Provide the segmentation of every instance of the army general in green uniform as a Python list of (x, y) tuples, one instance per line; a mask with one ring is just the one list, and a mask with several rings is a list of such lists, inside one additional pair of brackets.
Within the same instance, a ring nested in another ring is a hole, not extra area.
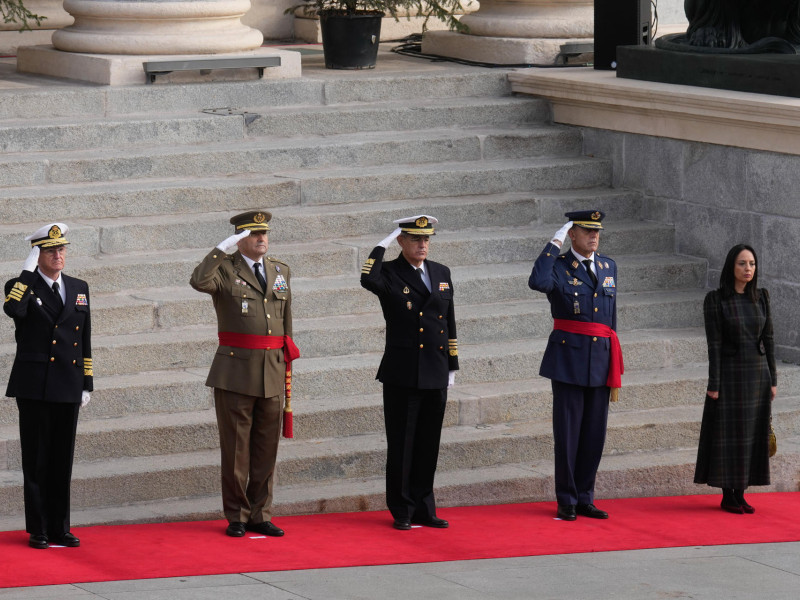
[(283, 262), (267, 257), (270, 213), (266, 211), (251, 211), (231, 218), (235, 233), (215, 247), (194, 270), (190, 283), (194, 289), (211, 295), (217, 316), (219, 344), (205, 385), (213, 387), (221, 450), (221, 470), (223, 509), (229, 524), (225, 532), (232, 537), (243, 537), (246, 531), (277, 537), (285, 533), (270, 521), (276, 458), (281, 429), (282, 403), (284, 392), (288, 346), (292, 346), (292, 317), (289, 267)]

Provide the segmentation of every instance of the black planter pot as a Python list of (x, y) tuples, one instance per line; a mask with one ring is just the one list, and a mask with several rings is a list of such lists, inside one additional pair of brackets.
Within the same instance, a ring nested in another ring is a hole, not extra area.
[(321, 13), (320, 18), (320, 23), (326, 69), (357, 69), (374, 68), (376, 62), (380, 37), (380, 30), (383, 13), (356, 14), (352, 15)]

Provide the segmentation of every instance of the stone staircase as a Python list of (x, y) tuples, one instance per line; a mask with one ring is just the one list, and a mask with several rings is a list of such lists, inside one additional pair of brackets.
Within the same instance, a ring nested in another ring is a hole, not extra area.
[[(383, 323), (376, 298), (359, 287), (360, 266), (397, 217), (425, 211), (441, 219), (430, 257), (453, 268), (461, 368), (449, 397), (436, 491), (441, 506), (553, 499), (549, 382), (536, 374), (552, 323), (546, 298), (526, 287), (533, 260), (570, 209), (598, 207), (610, 213), (600, 248), (619, 262), (619, 325), (626, 365), (622, 402), (612, 406), (606, 450), (598, 483), (598, 497), (705, 492), (691, 481), (706, 375), (701, 307), (706, 279), (705, 261), (673, 254), (673, 227), (641, 220), (643, 196), (611, 187), (611, 164), (582, 156), (580, 130), (551, 125), (548, 106), (538, 99), (511, 96), (505, 73), (450, 65), (414, 72), (414, 60), (397, 57), (395, 71), (352, 74), (307, 69), (302, 80), (120, 88), (63, 85), (0, 93), (0, 276), (3, 281), (18, 274), (27, 251), (21, 237), (49, 219), (70, 224), (68, 273), (88, 280), (92, 291), (95, 392), (79, 423), (73, 482), (74, 524), (220, 517), (217, 430), (205, 377), (217, 343), (211, 299), (187, 286), (191, 271), (208, 250), (230, 234), (229, 216), (249, 208), (269, 208), (274, 214), (270, 253), (292, 265), (296, 341), (303, 355), (294, 365), (295, 440), (281, 440), (275, 514), (383, 509), (384, 437), (379, 383), (374, 380), (383, 347)], [(774, 489), (796, 489), (799, 464), (800, 398), (787, 396), (800, 382), (800, 367), (781, 364), (781, 402), (774, 407), (781, 452), (775, 460)], [(0, 404), (0, 530), (23, 527), (23, 509), (16, 406), (6, 398)], [(14, 354), (12, 322), (0, 319), (0, 373), (9, 373)]]

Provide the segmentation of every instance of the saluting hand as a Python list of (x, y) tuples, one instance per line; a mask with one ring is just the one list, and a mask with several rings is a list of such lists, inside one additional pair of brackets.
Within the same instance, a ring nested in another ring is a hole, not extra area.
[(23, 266), (23, 270), (33, 272), (38, 264), (40, 254), (40, 250), (39, 246), (33, 246)]
[(551, 241), (560, 248), (563, 244), (566, 238), (568, 230), (573, 227), (573, 221), (569, 221), (559, 229), (554, 235)]
[(250, 230), (243, 230), (242, 232), (232, 235), (227, 238), (218, 244), (216, 247), (227, 254), (229, 254), (237, 247), (237, 243), (242, 239), (251, 234)]
[(378, 245), (388, 250), (388, 247), (391, 243), (393, 241), (399, 236), (402, 231), (401, 228), (398, 227), (388, 236), (380, 242), (379, 241)]

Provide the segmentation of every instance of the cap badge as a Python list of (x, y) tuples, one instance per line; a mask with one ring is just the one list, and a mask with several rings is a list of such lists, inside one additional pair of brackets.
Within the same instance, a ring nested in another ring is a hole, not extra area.
[(599, 220), (601, 217), (600, 212), (597, 211), (591, 214), (591, 219), (594, 220)]
[(423, 228), (428, 226), (428, 219), (424, 216), (419, 218), (415, 221), (415, 225), (418, 227)]
[(266, 220), (266, 216), (262, 213), (258, 212), (253, 218), (254, 222), (258, 224), (262, 223)]
[(56, 239), (60, 238), (62, 234), (60, 229), (58, 225), (53, 225), (49, 231), (48, 234), (51, 239)]

